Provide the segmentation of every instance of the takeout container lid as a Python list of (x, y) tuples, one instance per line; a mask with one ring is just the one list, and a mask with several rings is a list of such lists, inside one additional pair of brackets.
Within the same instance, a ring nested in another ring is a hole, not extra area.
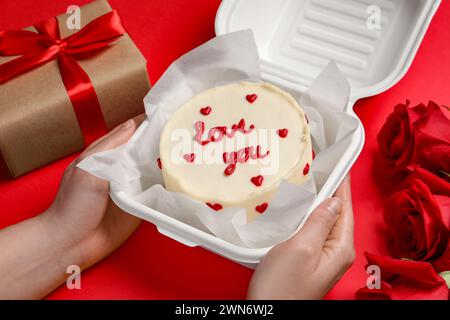
[[(334, 60), (343, 74), (348, 78), (351, 88), (351, 98), (346, 111), (353, 114), (352, 106), (357, 99), (370, 96), (387, 90), (399, 81), (409, 68), (427, 29), (440, 3), (440, 0), (411, 0), (405, 1), (378, 0), (223, 0), (216, 17), (216, 35), (250, 28), (254, 32), (261, 60), (262, 79), (296, 92), (302, 93), (330, 61)], [(111, 196), (115, 203), (124, 210), (155, 224), (159, 232), (189, 246), (200, 246), (246, 266), (255, 267), (270, 248), (251, 249), (237, 246), (181, 222), (162, 213), (134, 201), (122, 191), (112, 191)], [(364, 131), (360, 122), (358, 129), (354, 133), (347, 149), (321, 189), (311, 207), (310, 211), (322, 201), (332, 195), (357, 158), (364, 144)], [(381, 29), (367, 27), (367, 18), (378, 10)], [(131, 139), (138, 139), (148, 124), (146, 120)]]
[(404, 75), (409, 68), (431, 21), (441, 1), (437, 0), (298, 0), (223, 0), (216, 17), (216, 31), (217, 35), (249, 28), (254, 32), (260, 55), (263, 78), (287, 87), (304, 91), (330, 60), (334, 60), (341, 71), (349, 81), (352, 89), (351, 96), (353, 101), (383, 92), (395, 85)]

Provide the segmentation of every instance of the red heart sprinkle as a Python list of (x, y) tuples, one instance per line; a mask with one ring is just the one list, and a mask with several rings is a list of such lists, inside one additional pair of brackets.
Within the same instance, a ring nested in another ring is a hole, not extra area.
[(212, 204), (210, 203), (206, 203), (210, 208), (216, 211), (222, 210), (223, 208), (223, 206), (221, 204), (217, 203)]
[(200, 113), (205, 116), (209, 115), (212, 109), (210, 106), (208, 106), (200, 109)]
[(160, 158), (157, 158), (157, 164), (160, 170), (161, 168), (162, 170), (162, 164)]
[(253, 177), (250, 179), (253, 184), (258, 187), (262, 185), (264, 178), (262, 175), (258, 175), (258, 176)]
[(282, 138), (286, 138), (288, 134), (288, 129), (279, 129), (277, 132), (280, 137)]
[(266, 202), (264, 203), (262, 203), (262, 204), (255, 207), (255, 210), (260, 213), (263, 214), (261, 213), (265, 212), (268, 207), (268, 203)]
[(314, 161), (315, 157), (315, 153), (313, 149), (312, 151), (312, 158)]
[(309, 173), (310, 165), (307, 163), (304, 168), (303, 171), (303, 175), (307, 175)]
[(253, 103), (257, 98), (257, 95), (255, 94), (248, 94), (250, 95), (246, 95), (246, 99), (249, 103)]
[(185, 162), (192, 163), (193, 163), (195, 159), (195, 154), (193, 153), (191, 154), (186, 154), (182, 157), (187, 161)]
[(228, 165), (224, 171), (224, 173), (226, 176), (230, 176), (234, 172), (236, 168), (236, 164), (231, 164), (229, 165)]

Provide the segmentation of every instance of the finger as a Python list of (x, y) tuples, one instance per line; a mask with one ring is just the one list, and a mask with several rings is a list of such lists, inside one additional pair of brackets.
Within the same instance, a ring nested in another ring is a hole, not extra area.
[(351, 182), (350, 175), (346, 175), (342, 182), (336, 191), (334, 195), (334, 196), (338, 197), (344, 201), (351, 201)]
[(86, 149), (80, 156), (81, 160), (92, 154), (111, 149), (115, 148), (127, 142), (135, 131), (144, 120), (145, 120), (146, 116), (145, 114), (141, 114), (129, 120), (113, 129), (113, 130), (103, 137), (99, 139), (86, 148)]
[(82, 154), (77, 158), (67, 167), (64, 175), (63, 180), (68, 179), (72, 176), (71, 172), (75, 169), (77, 164), (90, 155), (103, 151), (109, 150), (119, 146), (127, 142), (132, 135), (135, 131), (138, 126), (145, 120), (146, 116), (144, 113), (133, 118), (118, 126), (111, 131), (106, 135), (102, 137), (94, 142), (84, 150)]
[(77, 168), (76, 166), (81, 160), (90, 155), (98, 152), (108, 150), (119, 146), (127, 142), (134, 132), (137, 127), (146, 117), (141, 115), (137, 117), (129, 120), (123, 124), (118, 126), (108, 134), (95, 142), (90, 146), (76, 159), (66, 168), (55, 203), (57, 205), (62, 202), (69, 203), (77, 203), (77, 201), (69, 201), (68, 198), (72, 197), (76, 198), (80, 196), (80, 193), (85, 193), (87, 197), (94, 195), (102, 194), (107, 195), (109, 191), (109, 182), (105, 180), (99, 179), (83, 170)]
[(302, 229), (289, 240), (295, 242), (300, 246), (310, 248), (312, 252), (317, 252), (317, 256), (320, 257), (323, 247), (339, 216), (343, 205), (342, 201), (338, 198), (332, 198), (324, 201), (316, 208), (308, 219)]
[(354, 247), (354, 223), (351, 196), (351, 189), (349, 177), (346, 177), (341, 184), (335, 194), (335, 197), (339, 197), (343, 202), (343, 207), (340, 215), (324, 247), (324, 252), (328, 254), (328, 256), (333, 257), (333, 263), (340, 271), (337, 277), (340, 277), (349, 267), (353, 262), (355, 254)]
[[(84, 151), (85, 152), (97, 146), (98, 144), (107, 139), (112, 135), (116, 133), (119, 129), (120, 130), (125, 123), (119, 125), (112, 130), (107, 134), (101, 137), (92, 143), (88, 146), (86, 148)], [(146, 117), (146, 115), (147, 114), (143, 113), (131, 119), (136, 123), (137, 127), (138, 127)]]
[(354, 220), (352, 204), (351, 185), (349, 175), (343, 181), (340, 186), (335, 193), (335, 197), (340, 198), (343, 202), (343, 209), (339, 218), (333, 230), (332, 231), (330, 239), (334, 239), (333, 244), (341, 248), (345, 248), (347, 247), (352, 249), (354, 245)]

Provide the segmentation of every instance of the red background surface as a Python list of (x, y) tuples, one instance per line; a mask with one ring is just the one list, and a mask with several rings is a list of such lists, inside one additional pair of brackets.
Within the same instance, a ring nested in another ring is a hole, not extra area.
[[(153, 225), (144, 222), (134, 235), (115, 253), (83, 273), (81, 290), (69, 290), (64, 286), (49, 295), (48, 299), (245, 299), (247, 286), (253, 271), (200, 248), (189, 248), (159, 234)], [(355, 108), (366, 130), (366, 143), (361, 155), (352, 169), (352, 186), (356, 228), (355, 232), (356, 260), (352, 268), (328, 295), (328, 299), (352, 299), (356, 290), (365, 284), (366, 278), (363, 251), (385, 254), (386, 237), (381, 215), (383, 201), (387, 195), (377, 179), (376, 135), (388, 114), (392, 111), (395, 104), (409, 99), (414, 104), (431, 99), (441, 104), (450, 105), (449, 81), (450, 77), (450, 1), (444, 0), (431, 25), (409, 72), (396, 86), (384, 93), (358, 101)], [(214, 20), (220, 0), (110, 0), (111, 5), (119, 11), (130, 34), (148, 61), (148, 68), (151, 81), (155, 83), (172, 61), (184, 53), (201, 44), (214, 36)], [(15, 179), (10, 178), (4, 167), (0, 167), (0, 229), (36, 215), (45, 210), (53, 200), (65, 167), (74, 159), (74, 155)], [(65, 11), (69, 4), (83, 5), (88, 0), (0, 0), (0, 30), (22, 28)]]

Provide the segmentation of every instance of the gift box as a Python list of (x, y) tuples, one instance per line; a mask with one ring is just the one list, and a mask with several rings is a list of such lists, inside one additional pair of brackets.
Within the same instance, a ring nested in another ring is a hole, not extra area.
[(0, 33), (0, 151), (12, 175), (16, 177), (41, 166), (80, 150), (97, 138), (124, 121), (144, 111), (143, 99), (150, 87), (146, 66), (146, 61), (125, 30), (117, 12), (110, 7), (107, 1), (101, 0), (80, 7), (81, 29), (70, 30), (66, 22), (70, 14), (64, 14), (23, 30), (8, 31)]

